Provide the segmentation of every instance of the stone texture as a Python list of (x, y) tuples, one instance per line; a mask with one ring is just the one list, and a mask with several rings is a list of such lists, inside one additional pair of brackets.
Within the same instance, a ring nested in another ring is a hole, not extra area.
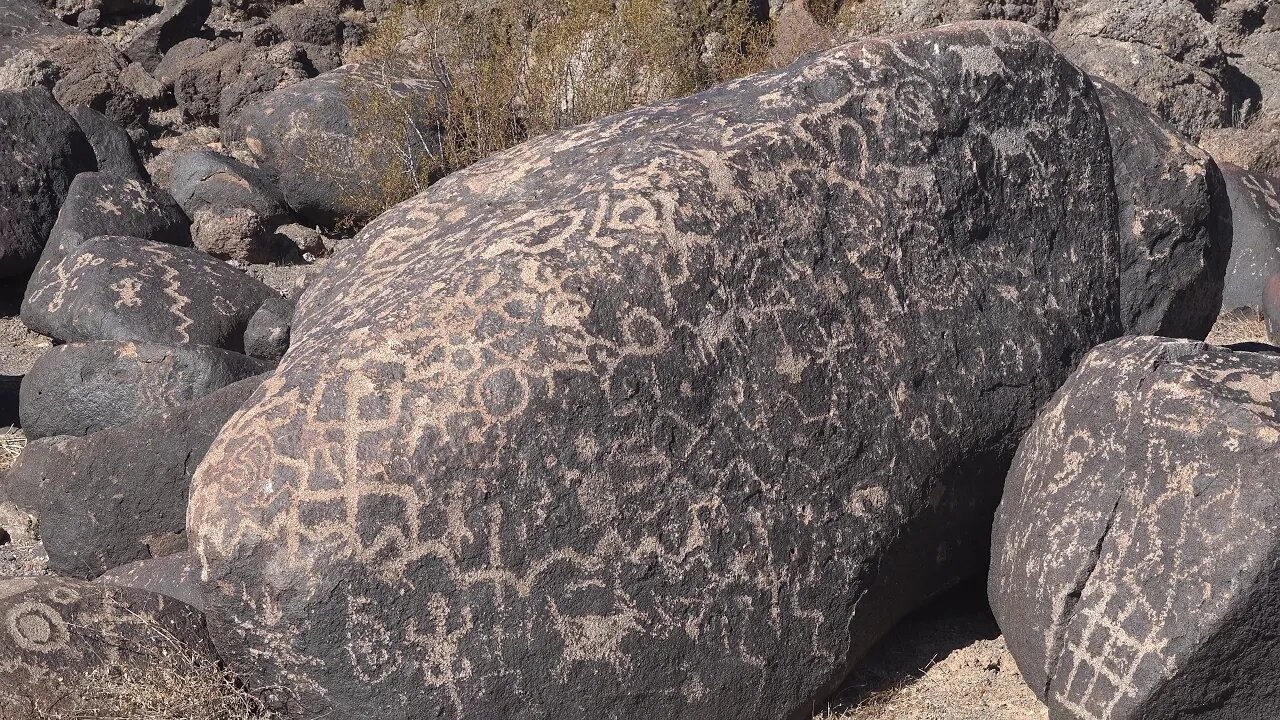
[(289, 347), (291, 326), (295, 309), (294, 302), (280, 298), (272, 298), (265, 302), (251, 319), (245, 333), (245, 352), (250, 356), (274, 362), (279, 361)]
[(243, 208), (254, 211), (271, 229), (290, 222), (292, 217), (282, 194), (263, 172), (231, 157), (211, 151), (191, 151), (179, 153), (174, 159), (169, 184), (170, 193), (190, 216), (201, 210)]
[(290, 248), (287, 238), (277, 236), (269, 225), (254, 211), (242, 208), (218, 208), (196, 211), (192, 228), (193, 240), (198, 248), (214, 257), (248, 263), (269, 263), (280, 259)]
[(3, 479), (4, 500), (38, 517), (51, 569), (60, 574), (91, 579), (112, 568), (142, 559), (184, 551), (187, 503), (192, 475), (221, 427), (262, 380), (261, 376), (243, 380), (179, 407), (126, 426), (111, 428), (82, 438), (62, 437), (35, 440)]
[[(73, 178), (80, 172), (95, 169), (95, 160), (92, 148), (77, 124), (44, 89), (33, 88), (22, 91), (0, 91), (0, 136), (6, 139), (6, 149), (0, 156), (0, 278), (23, 278), (33, 270), (39, 258)], [(0, 6), (0, 28), (7, 19), (4, 6)]]
[(53, 268), (69, 254), (75, 252), (91, 239), (103, 236), (125, 236), (180, 246), (190, 246), (192, 242), (189, 228), (190, 220), (167, 192), (151, 184), (102, 173), (86, 172), (78, 174), (69, 187), (40, 259), (33, 286), (47, 280)]
[(199, 611), (176, 600), (142, 591), (50, 577), (0, 578), (0, 616), (6, 619), (0, 630), (0, 718), (30, 718), (31, 707), (79, 708), (89, 678), (126, 667), (143, 674), (164, 669), (181, 672), (191, 667), (190, 656), (204, 663), (216, 662)]
[(1280, 273), (1270, 278), (1264, 290), (1264, 294), (1262, 311), (1269, 341), (1273, 344), (1280, 345)]
[[(438, 82), (405, 77), (383, 65), (353, 64), (259, 97), (222, 129), (229, 138), (243, 140), (262, 168), (275, 180), (290, 207), (311, 224), (330, 226), (342, 220), (367, 217), (371, 209), (384, 207), (391, 195), (381, 168), (388, 167), (389, 152), (410, 158), (415, 168), (424, 169), (432, 156), (439, 156), (441, 144), (437, 108)], [(366, 152), (374, 139), (387, 145), (375, 153)]]
[(1025, 680), (1047, 701), (1051, 720), (1172, 720), (1176, 718), (1266, 718), (1280, 713), (1273, 680), (1280, 671), (1280, 574), (1278, 568), (1280, 485), (1275, 462), (1280, 433), (1280, 355), (1232, 351), (1191, 342), (1146, 337), (1120, 340), (1095, 349), (1045, 410), (1019, 448), (996, 520), (989, 587), (992, 607)]
[(182, 64), (174, 81), (174, 92), (184, 116), (190, 121), (226, 126), (249, 103), (257, 96), (304, 80), (312, 75), (305, 51), (294, 43), (283, 43), (265, 48), (255, 48), (242, 43), (229, 43)]
[[(218, 437), (197, 473), (188, 517), (214, 639), (225, 660), (253, 686), (288, 685), (311, 714), (380, 718), (544, 717), (779, 718), (807, 715), (883, 630), (938, 591), (985, 567), (991, 517), (1019, 437), (1087, 349), (1121, 332), (1121, 252), (1106, 123), (1092, 84), (1033, 29), (1012, 23), (963, 24), (849, 46), (666, 105), (634, 110), (526, 144), (447, 177), (379, 218), (337, 255), (300, 301), (286, 358)], [(1167, 281), (1154, 265), (1151, 285)]]
[(170, 555), (137, 561), (108, 571), (98, 578), (96, 582), (136, 589), (173, 598), (199, 610), (203, 608), (203, 599), (200, 593), (198, 563), (187, 550)]
[[(1115, 186), (1120, 205), (1119, 222), (1123, 267), (1121, 273), (1122, 310), (1126, 333), (1204, 339), (1214, 324), (1222, 304), (1222, 279), (1231, 257), (1232, 237), (1231, 206), (1222, 174), (1208, 154), (1193, 145), (1132, 96), (1106, 81), (1098, 81), (1098, 90), (1107, 120), (1115, 170)], [(1152, 275), (1164, 277), (1159, 286), (1151, 283)]]
[(32, 279), (22, 305), (22, 318), (29, 328), (64, 342), (103, 340), (133, 340), (173, 345), (196, 344), (242, 351), (244, 329), (252, 315), (266, 299), (277, 295), (269, 287), (198, 250), (125, 237), (98, 237), (85, 242), (46, 273)]
[(165, 0), (163, 10), (148, 22), (146, 27), (136, 35), (125, 49), (125, 54), (131, 59), (143, 65), (148, 72), (154, 71), (166, 52), (182, 41), (196, 35), (207, 19), (212, 8), (211, 0)]
[(971, 20), (1009, 20), (1027, 23), (1045, 31), (1051, 30), (1056, 26), (1060, 1), (1050, 0), (880, 0), (879, 5), (890, 29), (903, 30), (917, 30), (935, 27), (942, 24)]
[(24, 434), (30, 439), (59, 435), (87, 435), (109, 427), (127, 424), (176, 407), (232, 383), (270, 370), (273, 364), (238, 353), (196, 345), (171, 346), (142, 343), (109, 341), (60, 345), (39, 358), (23, 380), (20, 401), (20, 413)]
[(1227, 273), (1222, 304), (1223, 312), (1245, 307), (1260, 311), (1264, 287), (1271, 276), (1280, 272), (1280, 180), (1259, 175), (1225, 164), (1223, 170), (1231, 203), (1233, 229), (1232, 254)]
[(1228, 163), (1259, 174), (1280, 178), (1280, 132), (1267, 132), (1229, 128), (1207, 131), (1202, 135), (1199, 145), (1208, 152), (1220, 163)]
[(104, 174), (139, 183), (149, 183), (150, 181), (131, 139), (125, 129), (101, 113), (87, 106), (74, 106), (68, 110), (88, 140), (93, 150), (97, 163), (98, 170)]

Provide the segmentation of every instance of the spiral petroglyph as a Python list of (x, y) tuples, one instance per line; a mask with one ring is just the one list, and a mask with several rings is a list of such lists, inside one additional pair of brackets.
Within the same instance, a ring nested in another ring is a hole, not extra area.
[[(800, 717), (900, 615), (982, 565), (1001, 482), (1022, 431), (1088, 348), (1122, 332), (1121, 252), (1106, 123), (1091, 83), (1025, 25), (964, 24), (852, 45), (667, 105), (635, 110), (526, 144), (455, 174), (376, 220), (336, 259), (301, 301), (283, 363), (224, 429), (197, 473), (188, 518), (215, 642), (230, 664), (254, 685), (291, 688), (275, 700), (287, 712), (361, 718), (687, 718)], [(1200, 294), (1205, 288), (1164, 283), (1167, 268), (1153, 258), (1150, 284)]]

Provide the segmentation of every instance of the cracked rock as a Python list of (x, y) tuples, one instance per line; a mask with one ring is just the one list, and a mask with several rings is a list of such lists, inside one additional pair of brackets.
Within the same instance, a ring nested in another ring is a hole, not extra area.
[(1174, 720), (1180, 718), (1271, 718), (1280, 714), (1274, 679), (1280, 671), (1280, 526), (1280, 476), (1276, 472), (1280, 439), (1280, 356), (1220, 348), (1189, 341), (1139, 337), (1113, 341), (1092, 351), (1039, 417), (1018, 450), (995, 521), (989, 591), (993, 609), (1023, 676), (1048, 704), (1051, 720)]

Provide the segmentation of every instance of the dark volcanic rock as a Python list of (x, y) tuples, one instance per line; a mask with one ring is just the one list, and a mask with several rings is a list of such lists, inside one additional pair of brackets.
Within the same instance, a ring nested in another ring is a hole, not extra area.
[(187, 550), (170, 555), (137, 561), (108, 571), (98, 578), (96, 582), (132, 588), (171, 597), (198, 609), (202, 609), (203, 605), (199, 582), (199, 563)]
[(185, 117), (193, 121), (227, 126), (244, 106), (257, 96), (311, 77), (305, 52), (294, 43), (284, 43), (267, 48), (255, 48), (243, 43), (230, 43), (182, 64), (174, 81), (174, 93)]
[(178, 406), (235, 382), (271, 370), (272, 363), (234, 352), (196, 345), (167, 346), (142, 343), (108, 341), (60, 345), (39, 358), (23, 379), (20, 406), (23, 432), (30, 439), (59, 435), (86, 435), (106, 428), (127, 424)]
[(165, 670), (180, 673), (189, 671), (193, 661), (213, 664), (216, 660), (199, 611), (172, 598), (132, 589), (52, 577), (0, 578), (0, 616), (6, 619), (0, 627), (0, 718), (28, 718), (32, 707), (57, 707), (60, 712), (74, 709), (79, 717), (103, 717), (82, 700), (95, 679), (100, 685), (108, 673), (127, 669), (139, 675)]
[[(1213, 326), (1222, 303), (1222, 280), (1231, 256), (1232, 232), (1231, 208), (1222, 174), (1209, 155), (1180, 136), (1176, 130), (1132, 96), (1106, 81), (1098, 81), (1098, 89), (1109, 127), (1120, 211), (1118, 224), (1123, 254), (1121, 276), (1122, 309), (1126, 333), (1203, 339)], [(1154, 273), (1164, 278), (1158, 286), (1150, 282)]]
[(393, 199), (399, 177), (425, 175), (432, 157), (440, 157), (441, 143), (438, 104), (439, 85), (436, 81), (404, 77), (383, 65), (355, 64), (276, 90), (251, 102), (224, 129), (229, 137), (242, 139), (264, 169), (275, 179), (289, 206), (312, 224), (332, 225), (341, 220), (364, 217)]
[[(0, 91), (0, 135), (6, 143), (0, 157), (0, 279), (25, 276), (33, 270), (53, 226), (69, 186), (78, 173), (96, 168), (93, 149), (75, 121), (42, 89), (34, 88), (19, 92)], [(7, 19), (4, 6), (0, 4), (0, 23)]]
[(163, 58), (152, 71), (154, 76), (167, 87), (173, 88), (181, 71), (187, 63), (209, 52), (212, 48), (211, 41), (196, 37), (184, 40), (176, 44), (165, 53)]
[(150, 184), (103, 173), (86, 172), (78, 175), (69, 188), (40, 260), (33, 286), (47, 280), (48, 273), (70, 253), (74, 253), (88, 240), (103, 236), (125, 236), (180, 246), (191, 246), (190, 220), (167, 192)]
[(60, 262), (31, 280), (22, 307), (22, 320), (33, 330), (65, 342), (104, 340), (133, 340), (166, 344), (197, 344), (241, 351), (245, 326), (264, 300), (278, 295), (263, 283), (198, 250), (125, 237), (103, 237), (87, 240)]
[(1265, 288), (1264, 293), (1262, 312), (1265, 322), (1269, 341), (1274, 344), (1280, 344), (1280, 274), (1271, 276)]
[(1052, 720), (1171, 720), (1189, 718), (1268, 718), (1280, 715), (1274, 680), (1280, 672), (1280, 577), (1276, 568), (1280, 557), (1280, 483), (1276, 462), (1280, 431), (1280, 356), (1240, 352), (1184, 341), (1132, 337), (1095, 349), (1043, 413), (1019, 449), (995, 523), (990, 589), (991, 604), (1024, 679), (1046, 700)]
[(245, 332), (245, 352), (251, 356), (275, 362), (281, 358), (289, 347), (291, 326), (296, 305), (291, 301), (280, 298), (272, 298), (265, 302), (251, 319)]
[(91, 579), (112, 568), (145, 558), (167, 555), (185, 549), (186, 510), (191, 478), (217, 432), (263, 379), (256, 377), (237, 382), (190, 403), (130, 425), (112, 428), (81, 438), (56, 437), (38, 440), (30, 444), (33, 454), (23, 453), (4, 480), (3, 495), (15, 506), (38, 517), (51, 568), (60, 574)]
[[(806, 716), (882, 631), (940, 590), (985, 568), (991, 517), (1019, 436), (1088, 349), (1121, 332), (1121, 252), (1106, 124), (1091, 82), (1030, 27), (987, 22), (869, 41), (663, 106), (633, 110), (518, 147), (452, 175), (381, 217), (344, 249), (302, 298), (285, 360), (220, 434), (197, 473), (188, 517), (216, 645), (252, 686), (289, 685), (310, 713), (382, 718), (545, 717), (778, 718)], [(1155, 264), (1149, 282), (1165, 287), (1164, 267)]]
[(210, 151), (192, 151), (178, 154), (174, 159), (169, 185), (171, 194), (191, 217), (199, 210), (244, 208), (251, 210), (273, 228), (291, 222), (291, 215), (283, 196), (262, 171), (222, 154)]
[(1232, 253), (1223, 294), (1222, 311), (1228, 311), (1239, 308), (1261, 309), (1263, 291), (1268, 280), (1280, 271), (1280, 180), (1259, 175), (1225, 164), (1223, 170), (1231, 203), (1233, 228)]
[(125, 54), (131, 59), (142, 64), (148, 72), (154, 71), (166, 52), (182, 41), (197, 35), (210, 13), (212, 6), (211, 0), (166, 0), (162, 11), (148, 22), (146, 28), (136, 35), (125, 49)]
[(92, 148), (97, 161), (98, 170), (105, 174), (140, 183), (149, 183), (150, 179), (127, 132), (119, 125), (101, 113), (86, 106), (75, 106), (68, 111), (84, 133)]

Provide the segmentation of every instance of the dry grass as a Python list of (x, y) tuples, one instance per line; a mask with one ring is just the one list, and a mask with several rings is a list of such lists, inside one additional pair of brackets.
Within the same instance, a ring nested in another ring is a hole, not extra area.
[(1206, 340), (1207, 343), (1215, 345), (1227, 345), (1248, 342), (1269, 343), (1268, 336), (1264, 319), (1254, 311), (1247, 309), (1240, 309), (1226, 312), (1220, 315)]
[(25, 447), (27, 442), (25, 437), (20, 431), (13, 430), (0, 433), (0, 472), (4, 472), (11, 468)]

